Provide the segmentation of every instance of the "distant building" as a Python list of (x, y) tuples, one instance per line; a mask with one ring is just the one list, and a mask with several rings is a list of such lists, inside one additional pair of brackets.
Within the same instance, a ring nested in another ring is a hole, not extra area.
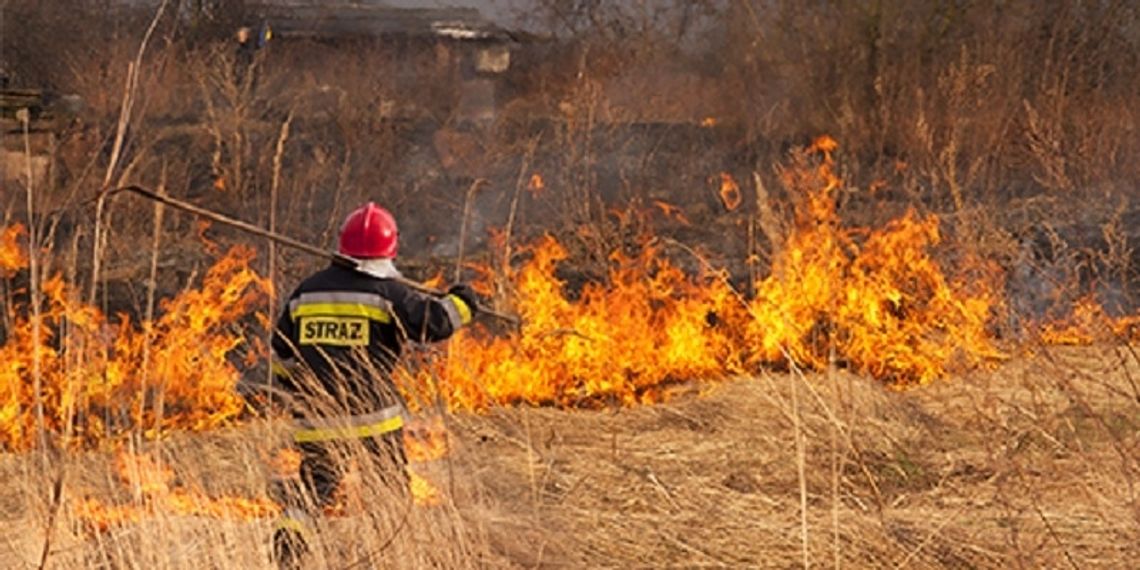
[(29, 183), (37, 187), (52, 184), (56, 174), (53, 154), (58, 141), (55, 132), (68, 122), (82, 108), (82, 102), (77, 97), (36, 89), (12, 88), (5, 83), (0, 89), (0, 187), (15, 184), (25, 186)]
[(336, 45), (365, 41), (378, 42), (409, 61), (416, 60), (413, 56), (431, 52), (436, 65), (448, 67), (459, 81), (460, 91), (455, 111), (457, 121), (484, 124), (494, 120), (497, 104), (497, 79), (511, 67), (511, 52), (518, 44), (517, 37), (482, 17), (478, 10), (471, 8), (395, 8), (365, 3), (294, 1), (245, 3), (246, 22), (254, 19), (270, 28), (274, 43), (302, 39)]

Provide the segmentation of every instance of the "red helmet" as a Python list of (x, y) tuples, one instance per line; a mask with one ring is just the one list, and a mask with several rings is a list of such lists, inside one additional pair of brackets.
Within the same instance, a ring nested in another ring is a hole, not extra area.
[(359, 259), (382, 258), (396, 258), (398, 244), (398, 231), (395, 219), (389, 211), (370, 202), (348, 214), (341, 228), (338, 249), (341, 254)]

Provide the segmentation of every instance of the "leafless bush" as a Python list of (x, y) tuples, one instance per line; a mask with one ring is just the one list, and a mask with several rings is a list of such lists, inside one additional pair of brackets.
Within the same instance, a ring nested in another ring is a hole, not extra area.
[[(1118, 161), (1121, 156), (1135, 156), (1134, 118), (1126, 101), (1135, 90), (1136, 42), (1136, 13), (1125, 1), (1101, 4), (1059, 3), (1044, 11), (1029, 3), (1014, 3), (1000, 10), (992, 5), (948, 8), (937, 3), (836, 3), (815, 12), (787, 3), (766, 11), (748, 2), (733, 3), (727, 57), (759, 108), (788, 105), (789, 114), (799, 118), (778, 124), (831, 132), (872, 176), (886, 177), (900, 160), (908, 171), (907, 184), (914, 196), (934, 206), (946, 200), (958, 210), (969, 200), (999, 201), (1030, 192), (1033, 178), (1047, 190), (1071, 193), (1102, 192), (1105, 185), (1134, 183), (1136, 166)], [(787, 137), (797, 131), (774, 130), (758, 136)], [(758, 124), (746, 109), (743, 121)]]

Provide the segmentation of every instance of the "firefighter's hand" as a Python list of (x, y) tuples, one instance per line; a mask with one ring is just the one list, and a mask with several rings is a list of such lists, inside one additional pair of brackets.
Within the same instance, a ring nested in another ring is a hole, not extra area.
[(467, 284), (461, 283), (452, 286), (448, 291), (448, 294), (457, 297), (466, 305), (473, 315), (478, 312), (479, 306), (479, 300), (474, 290)]

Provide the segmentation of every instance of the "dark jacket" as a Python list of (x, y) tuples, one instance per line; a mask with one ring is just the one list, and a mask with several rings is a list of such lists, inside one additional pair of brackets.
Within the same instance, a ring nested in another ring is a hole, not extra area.
[(304, 399), (315, 397), (325, 401), (330, 396), (342, 413), (365, 414), (374, 412), (401, 402), (391, 382), (390, 375), (408, 341), (423, 343), (445, 340), (471, 319), (471, 308), (454, 294), (439, 298), (422, 294), (395, 280), (378, 278), (349, 268), (332, 265), (303, 281), (292, 294), (278, 321), (272, 345), (275, 355), (283, 361), (295, 360), (301, 365), (299, 372), (280, 378), (282, 389)]

